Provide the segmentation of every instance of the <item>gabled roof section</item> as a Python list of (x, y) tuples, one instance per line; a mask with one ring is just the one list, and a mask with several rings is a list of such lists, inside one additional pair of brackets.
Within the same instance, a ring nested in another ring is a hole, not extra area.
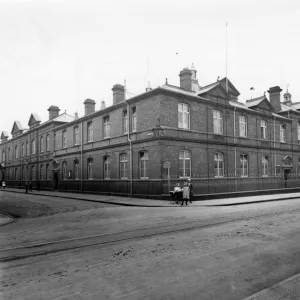
[(75, 118), (75, 117), (72, 116), (66, 113), (64, 113), (55, 118), (50, 121), (63, 122), (70, 122), (76, 119)]
[(221, 85), (224, 89), (225, 91), (226, 89), (226, 85), (228, 85), (228, 93), (233, 95), (237, 97), (241, 94), (239, 92), (227, 77), (225, 77), (219, 81)]
[(258, 107), (264, 109), (265, 109), (265, 105), (266, 106), (273, 111), (274, 111), (274, 109), (270, 102), (268, 100), (265, 96), (265, 95), (259, 97), (247, 100), (246, 101), (245, 105), (251, 108)]
[(37, 123), (41, 122), (41, 120), (39, 116), (35, 113), (32, 113), (29, 120), (28, 125), (29, 126), (34, 125), (32, 124)]
[(203, 87), (197, 92), (197, 94), (203, 96), (207, 94), (209, 95), (216, 96), (220, 96), (225, 98), (229, 98), (229, 93), (226, 92), (226, 91), (221, 84), (221, 82), (219, 81), (216, 82), (211, 84)]
[(1, 136), (1, 140), (6, 139), (4, 138), (8, 138), (8, 136), (9, 136), (7, 131), (2, 131)]
[(299, 110), (298, 111), (296, 107), (298, 107), (298, 110), (300, 107), (299, 105), (295, 107), (296, 106), (292, 105), (291, 106), (281, 103), (280, 102), (281, 107), (281, 111), (279, 112), (288, 112), (290, 111), (300, 113), (300, 112)]
[(11, 134), (13, 134), (20, 131), (23, 131), (24, 129), (20, 122), (19, 121), (15, 121), (12, 128)]

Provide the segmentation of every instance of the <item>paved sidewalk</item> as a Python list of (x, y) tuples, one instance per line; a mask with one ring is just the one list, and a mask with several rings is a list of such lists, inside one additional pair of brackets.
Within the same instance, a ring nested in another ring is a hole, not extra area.
[[(93, 194), (72, 193), (64, 192), (42, 191), (35, 191), (28, 193), (34, 195), (40, 195), (72, 199), (97, 202), (120, 205), (123, 206), (130, 206), (153, 207), (164, 207), (177, 206), (172, 204), (167, 200), (157, 200), (141, 198), (133, 198), (129, 197), (113, 196)], [(293, 200), (300, 199), (300, 192), (296, 193), (276, 194), (266, 195), (262, 195), (242, 197), (230, 198), (217, 199), (205, 200), (197, 200), (190, 204), (189, 202), (189, 206), (195, 207), (212, 206), (230, 206), (246, 204), (265, 202), (295, 199)], [(2, 191), (21, 193), (24, 193), (24, 189), (8, 188)]]
[(298, 274), (285, 280), (269, 288), (265, 289), (258, 293), (246, 298), (246, 299), (243, 300), (283, 300), (288, 299), (293, 300), (300, 299), (300, 274)]

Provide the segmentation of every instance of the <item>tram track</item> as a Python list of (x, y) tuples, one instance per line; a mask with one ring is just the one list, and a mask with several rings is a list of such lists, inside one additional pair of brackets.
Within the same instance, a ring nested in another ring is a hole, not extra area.
[[(252, 212), (253, 216), (245, 215), (245, 212), (232, 213), (231, 216), (217, 217), (214, 222), (212, 219), (196, 220), (165, 225), (140, 228), (131, 230), (115, 232), (106, 234), (97, 235), (59, 240), (48, 242), (17, 247), (7, 248), (0, 250), (0, 262), (6, 262), (37, 256), (45, 255), (62, 251), (72, 250), (80, 248), (98, 245), (104, 245), (119, 242), (145, 238), (166, 234), (174, 233), (189, 230), (219, 226), (230, 223), (251, 220), (263, 217), (267, 217), (300, 211), (300, 208), (292, 209), (274, 212), (266, 212), (262, 213)], [(237, 217), (233, 217), (232, 215), (240, 215)]]

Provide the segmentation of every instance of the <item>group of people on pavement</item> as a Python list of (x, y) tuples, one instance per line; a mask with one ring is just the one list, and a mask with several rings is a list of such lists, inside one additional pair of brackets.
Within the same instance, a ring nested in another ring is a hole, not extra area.
[(185, 201), (186, 207), (188, 204), (188, 202), (192, 203), (193, 193), (193, 185), (190, 178), (188, 180), (184, 182), (183, 187), (181, 187), (179, 182), (177, 183), (175, 187), (172, 195), (174, 195), (178, 200), (178, 198), (181, 199), (181, 205), (179, 206), (183, 206)]

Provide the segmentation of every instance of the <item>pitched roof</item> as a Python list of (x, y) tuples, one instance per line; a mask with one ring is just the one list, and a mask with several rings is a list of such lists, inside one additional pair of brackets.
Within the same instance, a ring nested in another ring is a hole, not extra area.
[(19, 121), (15, 121), (12, 128), (11, 134), (12, 134), (19, 131), (23, 131), (24, 129), (20, 122)]
[(31, 114), (28, 124), (29, 126), (33, 124), (33, 123), (40, 122), (41, 122), (41, 120), (39, 116), (35, 113), (31, 113)]
[(299, 114), (300, 110), (299, 112), (296, 107), (297, 107), (300, 108), (300, 105), (298, 105), (295, 107), (294, 105), (289, 106), (285, 104), (281, 103), (281, 112), (291, 111), (298, 112)]
[(9, 136), (7, 131), (2, 131), (1, 135), (1, 139), (2, 139)]
[(247, 100), (246, 101), (246, 105), (249, 107), (257, 106), (260, 103), (265, 99), (267, 98), (265, 96), (261, 96), (259, 97)]

